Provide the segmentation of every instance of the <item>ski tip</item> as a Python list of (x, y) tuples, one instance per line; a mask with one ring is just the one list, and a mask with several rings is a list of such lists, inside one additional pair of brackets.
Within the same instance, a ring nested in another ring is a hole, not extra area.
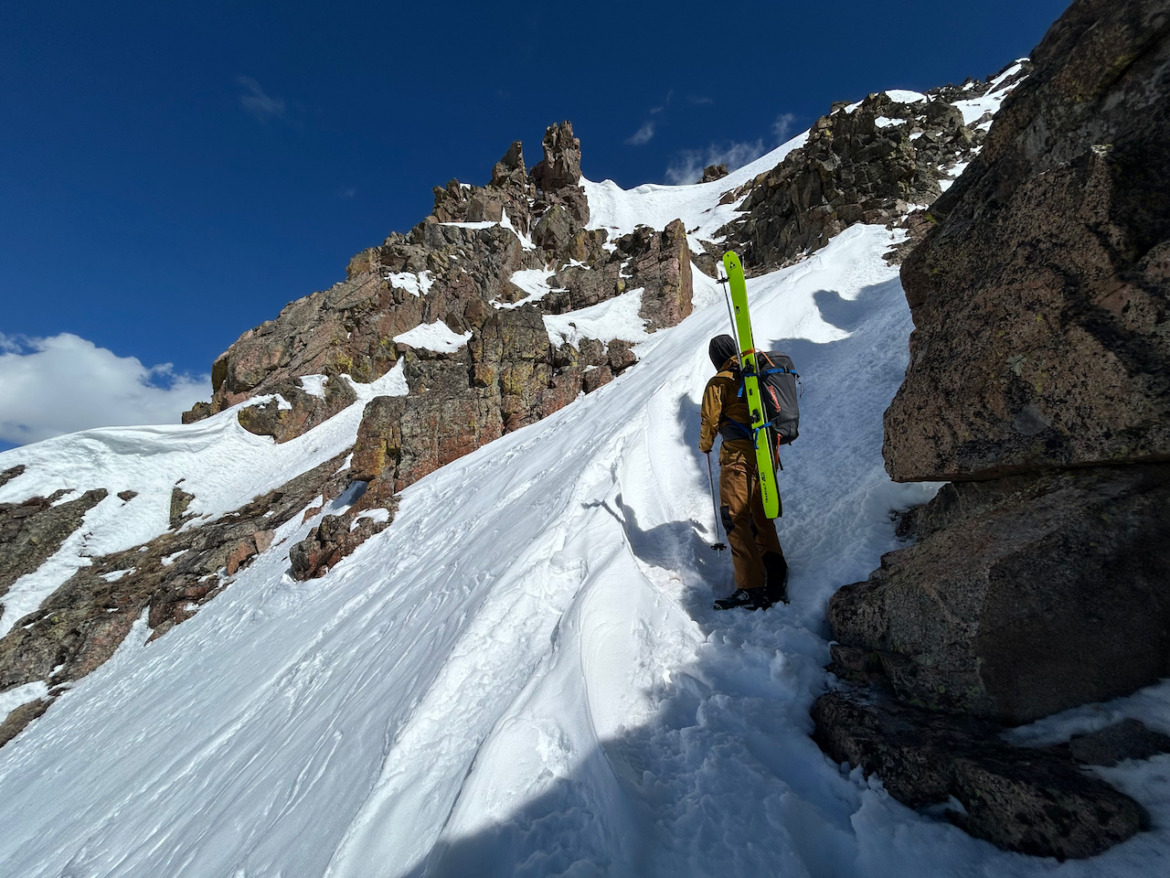
[(733, 251), (727, 251), (723, 256), (722, 262), (726, 271), (730, 274), (734, 268), (735, 270), (742, 271), (742, 267), (738, 255)]

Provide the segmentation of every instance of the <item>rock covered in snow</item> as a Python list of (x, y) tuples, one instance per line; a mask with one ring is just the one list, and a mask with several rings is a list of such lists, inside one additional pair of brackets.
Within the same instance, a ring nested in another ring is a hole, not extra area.
[[(42, 708), (25, 708), (21, 725), (38, 715), (67, 685), (87, 675), (111, 657), (144, 612), (154, 639), (194, 614), (200, 605), (221, 591), (239, 571), (272, 545), (273, 530), (304, 510), (315, 496), (338, 497), (347, 482), (342, 457), (326, 461), (218, 520), (171, 530), (144, 544), (91, 558), (40, 604), (39, 608), (17, 621), (0, 641), (0, 690), (43, 681), (48, 695)], [(101, 502), (106, 491), (89, 491), (85, 497), (44, 510), (59, 522), (72, 520), (86, 503)], [(176, 487), (179, 509), (172, 501), (172, 522), (177, 526), (188, 520), (184, 513), (194, 496)]]
[[(0, 597), (4, 596), (15, 581), (22, 576), (35, 570), (58, 550), (67, 537), (80, 527), (87, 511), (95, 506), (108, 495), (105, 489), (94, 489), (72, 500), (63, 500), (70, 492), (62, 490), (49, 497), (35, 497), (21, 503), (0, 504), (0, 546), (4, 547), (0, 555)], [(13, 469), (3, 474), (12, 477)]]

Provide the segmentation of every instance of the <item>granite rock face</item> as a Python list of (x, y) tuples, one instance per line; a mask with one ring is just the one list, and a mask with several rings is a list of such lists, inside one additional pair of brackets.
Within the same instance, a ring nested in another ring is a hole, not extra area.
[(1170, 9), (1160, 0), (1123, 3), (1075, 2), (1032, 55), (1036, 71), (1006, 99), (982, 150), (954, 186), (930, 208), (938, 226), (906, 260), (901, 275), (914, 320), (910, 370), (885, 419), (887, 468), (896, 481), (986, 478), (1044, 467), (1165, 460), (1170, 454), (1170, 174)]
[[(957, 182), (929, 208), (930, 231), (905, 260), (901, 273), (915, 325), (905, 381), (885, 415), (885, 466), (895, 481), (954, 481), (914, 515), (919, 542), (886, 556), (868, 581), (843, 587), (831, 600), (834, 671), (899, 700), (900, 721), (892, 724), (836, 707), (818, 712), (818, 739), (881, 776), (891, 793), (912, 805), (933, 782), (919, 771), (945, 765), (948, 794), (962, 787), (946, 749), (920, 751), (914, 737), (974, 720), (1019, 724), (1072, 706), (1124, 695), (1170, 674), (1170, 325), (1167, 320), (1170, 267), (1170, 143), (1170, 4), (1162, 0), (1076, 0), (1033, 53), (1034, 71), (1002, 104), (981, 151)], [(971, 831), (1014, 850), (1085, 857), (1137, 830), (1140, 821), (1124, 808), (1063, 805), (1063, 794), (1052, 793), (1047, 818), (997, 782), (998, 793), (977, 796), (984, 818), (959, 820)], [(1016, 755), (1016, 763), (1043, 789), (1049, 769), (1030, 767)], [(1052, 816), (1068, 839), (1095, 838), (1063, 848), (1050, 828)]]
[(880, 775), (888, 792), (911, 807), (944, 806), (953, 800), (962, 807), (947, 807), (944, 816), (973, 835), (1013, 851), (1060, 859), (1091, 857), (1134, 835), (1150, 820), (1137, 802), (1080, 768), (1068, 754), (1055, 749), (1028, 749), (1010, 746), (999, 740), (999, 727), (977, 720), (942, 717), (889, 699), (874, 698), (849, 688), (824, 695), (815, 703), (812, 713), (817, 729), (814, 737), (829, 756)]
[(867, 581), (843, 587), (830, 600), (829, 618), (838, 644), (833, 647), (842, 674), (862, 669), (884, 675), (899, 697), (930, 709), (961, 712), (1015, 725), (1081, 704), (1121, 696), (1170, 675), (1170, 509), (1170, 464), (1145, 467), (1120, 467), (947, 486), (921, 514), (918, 544), (889, 554)]
[[(987, 136), (980, 119), (967, 126), (953, 101), (982, 97), (996, 79), (934, 89), (918, 102), (899, 102), (884, 92), (871, 95), (857, 105), (835, 104), (832, 111), (815, 122), (804, 145), (791, 152), (782, 162), (727, 197), (742, 198), (742, 216), (721, 230), (729, 245), (740, 251), (747, 273), (755, 274), (782, 266), (826, 245), (833, 236), (856, 222), (905, 225), (911, 206), (931, 204), (942, 191), (940, 184), (952, 169), (971, 160)], [(1029, 63), (998, 78), (997, 88), (1008, 88), (1028, 73)]]

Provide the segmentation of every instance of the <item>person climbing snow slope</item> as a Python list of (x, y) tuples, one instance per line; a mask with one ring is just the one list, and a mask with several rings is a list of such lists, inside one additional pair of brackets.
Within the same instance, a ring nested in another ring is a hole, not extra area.
[(722, 436), (719, 485), (720, 515), (731, 549), (736, 592), (714, 602), (715, 610), (743, 607), (749, 609), (765, 609), (777, 601), (786, 601), (787, 566), (774, 524), (765, 514), (761, 500), (754, 445), (748, 425), (751, 419), (747, 404), (741, 392), (737, 344), (729, 334), (712, 338), (708, 353), (717, 372), (708, 382), (703, 393), (701, 412), (700, 451), (710, 455), (717, 434)]

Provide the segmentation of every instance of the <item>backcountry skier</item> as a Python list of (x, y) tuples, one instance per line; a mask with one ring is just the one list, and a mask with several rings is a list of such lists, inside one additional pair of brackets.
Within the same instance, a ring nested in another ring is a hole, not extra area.
[(700, 449), (705, 455), (711, 452), (717, 432), (722, 435), (719, 484), (720, 514), (731, 549), (736, 592), (715, 602), (716, 610), (744, 607), (752, 610), (767, 608), (777, 601), (786, 601), (787, 566), (774, 524), (765, 514), (761, 500), (754, 446), (749, 425), (752, 421), (747, 403), (740, 391), (738, 348), (731, 335), (721, 335), (711, 339), (708, 353), (718, 373), (708, 381), (703, 395), (701, 413)]

